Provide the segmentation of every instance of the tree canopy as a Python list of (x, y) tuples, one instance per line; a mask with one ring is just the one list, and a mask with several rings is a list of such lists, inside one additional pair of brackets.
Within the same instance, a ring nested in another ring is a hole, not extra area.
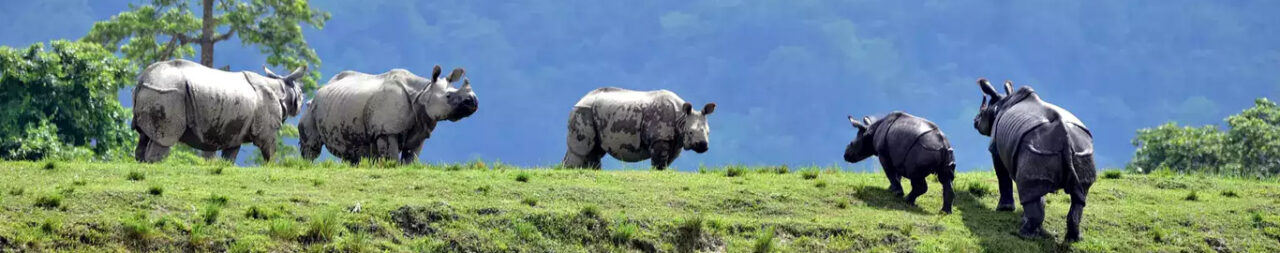
[(1269, 177), (1280, 175), (1280, 107), (1276, 103), (1265, 98), (1255, 99), (1255, 106), (1225, 119), (1230, 128), (1224, 133), (1214, 126), (1194, 127), (1180, 127), (1171, 122), (1158, 127), (1139, 130), (1132, 143), (1138, 148), (1133, 159), (1128, 166), (1130, 170), (1147, 173), (1156, 171), (1197, 172), (1238, 176)]
[(200, 64), (214, 68), (214, 45), (237, 37), (243, 45), (257, 47), (266, 57), (266, 65), (283, 66), (291, 69), (303, 65), (311, 65), (312, 73), (302, 80), (304, 91), (309, 93), (317, 88), (317, 81), (320, 77), (319, 66), (321, 62), (314, 49), (309, 46), (302, 33), (302, 25), (308, 25), (320, 30), (331, 16), (327, 13), (311, 8), (306, 0), (201, 0), (194, 3), (200, 10), (200, 17), (193, 12), (193, 1), (181, 0), (152, 0), (149, 4), (135, 5), (108, 20), (97, 22), (82, 40), (97, 43), (114, 52), (118, 52), (141, 67), (154, 62), (195, 55), (195, 45), (200, 47)]

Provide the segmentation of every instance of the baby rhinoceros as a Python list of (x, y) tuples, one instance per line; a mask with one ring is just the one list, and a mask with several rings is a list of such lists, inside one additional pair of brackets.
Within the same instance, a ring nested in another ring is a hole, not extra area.
[(648, 91), (636, 91), (609, 87), (592, 90), (574, 106), (568, 122), (567, 151), (562, 162), (565, 167), (599, 169), (601, 160), (606, 153), (622, 161), (635, 162), (650, 159), (653, 167), (660, 170), (665, 169), (678, 156), (682, 149), (702, 153), (708, 150), (709, 128), (706, 117), (715, 110), (716, 104), (707, 103), (701, 111), (694, 110), (691, 103), (686, 102), (674, 93), (666, 90)]
[(849, 116), (849, 121), (858, 131), (856, 138), (846, 148), (844, 159), (851, 163), (856, 163), (872, 156), (877, 156), (890, 182), (890, 190), (901, 198), (903, 191), (900, 181), (903, 176), (911, 181), (912, 190), (906, 198), (907, 202), (914, 205), (916, 199), (927, 191), (926, 177), (930, 174), (936, 174), (943, 188), (943, 202), (941, 212), (951, 213), (954, 194), (952, 187), (955, 170), (953, 151), (947, 139), (934, 123), (922, 118), (902, 112), (893, 112), (879, 120), (869, 117), (864, 117), (862, 122), (857, 121), (853, 116)]

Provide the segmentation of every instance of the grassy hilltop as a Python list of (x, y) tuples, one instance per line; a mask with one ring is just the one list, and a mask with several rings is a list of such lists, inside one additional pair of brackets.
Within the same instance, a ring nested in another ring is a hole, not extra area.
[(1048, 240), (1022, 240), (1014, 236), (1020, 212), (994, 212), (996, 184), (992, 173), (961, 173), (956, 182), (957, 197), (954, 215), (940, 215), (940, 192), (936, 181), (916, 208), (886, 195), (887, 180), (880, 173), (851, 173), (811, 168), (733, 168), (697, 173), (662, 171), (597, 171), (522, 169), (476, 163), (449, 166), (349, 167), (333, 163), (288, 167), (236, 167), (225, 164), (180, 165), (167, 164), (30, 162), (0, 162), (0, 250), (87, 251), (354, 251), (590, 252), (705, 251), (734, 252), (771, 251), (794, 252), (905, 251), (938, 252), (1114, 251), (1127, 252), (1227, 251), (1280, 252), (1280, 183), (1265, 181), (1179, 176), (1153, 176), (1109, 173), (1094, 186), (1083, 225), (1085, 241), (1069, 245), (1061, 244), (1068, 198), (1061, 194), (1051, 194), (1046, 228), (1059, 236)]

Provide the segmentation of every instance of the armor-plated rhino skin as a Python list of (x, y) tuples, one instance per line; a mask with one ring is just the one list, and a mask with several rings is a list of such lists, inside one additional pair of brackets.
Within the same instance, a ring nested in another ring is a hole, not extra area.
[[(436, 65), (430, 79), (418, 76), (404, 69), (396, 69), (380, 74), (374, 75), (351, 71), (345, 71), (336, 75), (319, 90), (299, 122), (300, 150), (305, 159), (314, 160), (319, 154), (322, 147), (327, 147), (331, 154), (352, 163), (359, 163), (360, 159), (375, 157), (395, 160), (398, 154), (400, 163), (415, 163), (424, 143), (440, 120), (458, 121), (471, 115), (478, 110), (478, 101), (462, 68), (454, 69), (447, 79), (441, 76), (441, 67)], [(450, 84), (461, 80), (465, 84), (458, 89)]]
[(861, 123), (850, 115), (849, 121), (858, 132), (857, 137), (847, 146), (844, 156), (845, 160), (851, 163), (856, 163), (873, 155), (879, 157), (879, 162), (890, 182), (890, 191), (901, 197), (903, 192), (900, 180), (904, 177), (910, 180), (913, 188), (905, 200), (913, 206), (917, 198), (928, 191), (926, 176), (935, 173), (943, 188), (943, 205), (941, 211), (945, 213), (951, 213), (954, 196), (952, 182), (955, 176), (955, 165), (953, 151), (947, 138), (933, 122), (904, 112), (897, 111), (886, 115), (883, 119), (877, 120), (871, 117), (864, 117)]
[(714, 112), (716, 104), (707, 103), (701, 111), (693, 110), (693, 105), (686, 102), (674, 93), (666, 90), (638, 91), (608, 87), (594, 90), (585, 95), (573, 108), (568, 121), (567, 151), (561, 164), (566, 167), (599, 169), (601, 160), (606, 153), (623, 162), (636, 162), (651, 158), (652, 167), (662, 170), (678, 157), (682, 149), (702, 153), (708, 150), (709, 127), (706, 116)]
[(180, 141), (204, 152), (203, 156), (211, 159), (214, 152), (221, 150), (223, 158), (234, 161), (242, 144), (249, 141), (260, 148), (264, 160), (270, 160), (276, 146), (277, 131), (286, 118), (297, 115), (303, 99), (300, 86), (293, 83), (307, 71), (304, 65), (283, 78), (265, 69), (267, 76), (251, 72), (228, 72), (211, 68), (186, 60), (171, 60), (151, 64), (139, 74), (137, 86), (133, 90), (133, 113), (132, 128), (139, 133), (139, 141), (135, 153), (135, 159), (141, 162), (155, 162), (163, 159), (167, 156), (171, 146)]
[(1005, 81), (1005, 94), (998, 94), (987, 80), (981, 79), (977, 82), (984, 93), (983, 103), (975, 120), (975, 128), (980, 134), (992, 137), (990, 149), (1000, 188), (1000, 200), (996, 210), (1013, 211), (1012, 182), (1017, 182), (1018, 196), (1024, 209), (1023, 224), (1018, 234), (1023, 237), (1038, 237), (1044, 235), (1041, 225), (1044, 219), (1045, 200), (1043, 196), (1062, 188), (1071, 198), (1071, 206), (1068, 213), (1066, 241), (1073, 242), (1081, 239), (1079, 227), (1088, 192), (1096, 177), (1096, 171), (1093, 159), (1092, 136), (1086, 126), (1070, 112), (1041, 99), (1032, 88), (1024, 86), (1012, 93), (1012, 82)]

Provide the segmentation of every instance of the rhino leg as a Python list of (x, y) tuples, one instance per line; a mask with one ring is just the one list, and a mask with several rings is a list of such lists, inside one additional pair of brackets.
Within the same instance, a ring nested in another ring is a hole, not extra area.
[(301, 157), (309, 161), (314, 161), (319, 155), (323, 146), (319, 136), (313, 129), (309, 129), (310, 127), (301, 126), (302, 124), (299, 125), (299, 149)]
[(401, 150), (399, 146), (400, 142), (399, 138), (395, 135), (383, 135), (376, 138), (372, 156), (379, 158), (389, 160), (397, 159), (400, 154)]
[(1082, 237), (1079, 225), (1082, 219), (1083, 209), (1086, 204), (1086, 200), (1090, 186), (1090, 183), (1082, 186), (1083, 192), (1076, 192), (1073, 187), (1070, 187), (1066, 190), (1071, 197), (1071, 206), (1068, 213), (1067, 221), (1067, 233), (1065, 239), (1068, 242), (1075, 242), (1081, 240)]
[(199, 150), (199, 156), (207, 160), (212, 160), (216, 157), (217, 153), (217, 151), (209, 151)]
[(672, 163), (674, 159), (671, 155), (671, 149), (679, 147), (673, 147), (673, 143), (670, 141), (658, 141), (650, 144), (651, 163), (652, 167), (658, 170), (664, 170)]
[(237, 160), (238, 153), (240, 150), (240, 146), (236, 146), (234, 147), (233, 147), (221, 150), (221, 155), (223, 159), (229, 161), (233, 163)]
[(922, 176), (917, 178), (911, 178), (910, 180), (912, 188), (911, 192), (907, 195), (906, 200), (910, 205), (916, 205), (916, 201), (919, 196), (927, 192), (928, 188), (928, 184), (926, 180), (927, 177)]
[(1014, 199), (1012, 178), (1009, 172), (1005, 167), (997, 153), (992, 152), (992, 159), (999, 187), (999, 192), (1000, 198), (995, 211), (1007, 211), (1011, 212), (1015, 210), (1015, 203)]
[(418, 145), (413, 148), (406, 148), (402, 147), (400, 161), (401, 164), (412, 164), (417, 163), (419, 155), (422, 149), (422, 145)]
[(580, 107), (575, 107), (568, 122), (568, 133), (566, 138), (567, 148), (565, 155), (562, 161), (562, 166), (569, 168), (581, 168), (600, 169), (601, 160), (605, 154), (604, 150), (600, 146), (599, 136), (596, 130), (596, 126), (592, 109)]
[(170, 146), (165, 146), (151, 139), (148, 143), (143, 155), (143, 158), (139, 161), (150, 163), (157, 162), (163, 160), (168, 154), (170, 150)]
[(890, 184), (889, 189), (890, 192), (894, 193), (896, 197), (901, 198), (903, 197), (903, 189), (901, 185), (901, 176), (895, 171), (897, 171), (895, 167), (891, 167), (886, 160), (880, 159), (881, 165)]
[(1029, 200), (1024, 200), (1022, 204), (1024, 209), (1023, 218), (1023, 223), (1018, 235), (1025, 239), (1041, 238), (1045, 236), (1042, 226), (1044, 220), (1045, 206), (1045, 197), (1042, 195)]
[(139, 132), (139, 138), (135, 152), (135, 160), (139, 162), (145, 162), (147, 148), (151, 142), (150, 138), (145, 135), (147, 134)]
[(937, 172), (937, 176), (942, 188), (943, 193), (942, 206), (941, 212), (948, 214), (952, 213), (952, 205), (955, 195), (952, 184), (954, 177), (954, 162), (952, 164), (941, 169), (944, 171)]
[[(274, 136), (270, 138), (265, 138), (258, 140), (253, 141), (253, 144), (258, 147), (261, 154), (264, 162), (271, 162), (276, 148), (276, 142)], [(238, 152), (238, 149), (235, 150)]]

